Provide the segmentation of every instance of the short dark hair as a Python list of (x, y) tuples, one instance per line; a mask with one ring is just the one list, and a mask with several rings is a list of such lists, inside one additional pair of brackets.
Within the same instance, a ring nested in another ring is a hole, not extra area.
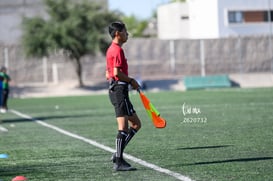
[(109, 33), (112, 38), (116, 37), (115, 36), (116, 31), (120, 32), (124, 29), (126, 28), (125, 24), (119, 21), (115, 21), (117, 22), (112, 22), (109, 26)]
[(0, 69), (1, 72), (3, 72), (7, 70), (8, 69), (4, 66), (3, 65)]

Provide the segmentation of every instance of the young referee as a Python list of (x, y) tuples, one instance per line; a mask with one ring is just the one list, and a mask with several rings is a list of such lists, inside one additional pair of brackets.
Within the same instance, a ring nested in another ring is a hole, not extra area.
[(128, 39), (128, 35), (126, 27), (122, 22), (114, 22), (109, 25), (109, 33), (112, 38), (112, 42), (107, 51), (106, 56), (106, 77), (109, 82), (109, 96), (110, 100), (114, 107), (117, 121), (118, 131), (116, 138), (116, 152), (112, 156), (112, 160), (114, 164), (114, 170), (119, 171), (124, 171), (137, 170), (124, 160), (123, 155), (123, 151), (126, 146), (141, 127), (141, 122), (137, 115), (129, 98), (128, 91), (128, 87), (130, 83), (133, 89), (138, 89), (140, 86), (135, 79), (128, 76), (128, 64), (123, 51), (122, 46)]

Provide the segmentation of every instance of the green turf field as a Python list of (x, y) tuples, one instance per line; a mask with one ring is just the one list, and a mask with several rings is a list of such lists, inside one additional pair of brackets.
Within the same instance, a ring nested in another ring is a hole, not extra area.
[[(142, 129), (126, 148), (125, 152), (140, 159), (171, 171), (188, 177), (193, 180), (204, 181), (227, 181), (234, 180), (261, 181), (272, 180), (273, 176), (273, 92), (273, 88), (255, 89), (234, 89), (204, 90), (182, 92), (145, 93), (167, 121), (167, 126), (164, 130), (154, 128), (143, 107), (137, 94), (131, 93), (131, 99), (143, 123)], [(23, 175), (31, 181), (53, 181), (62, 180), (76, 181), (102, 180), (165, 181), (178, 180), (172, 176), (165, 174), (130, 161), (129, 162), (139, 170), (130, 172), (114, 172), (110, 161), (111, 153), (79, 140), (60, 133), (35, 122), (18, 116), (11, 112), (1, 115), (1, 121), (0, 126), (7, 128), (9, 132), (0, 132), (0, 153), (8, 154), (9, 158), (0, 159), (0, 181), (9, 181), (17, 175)], [(116, 124), (113, 109), (109, 102), (107, 95), (90, 96), (22, 99), (10, 99), (9, 105), (11, 109), (18, 111), (39, 120), (85, 138), (94, 140), (108, 147), (115, 148)]]

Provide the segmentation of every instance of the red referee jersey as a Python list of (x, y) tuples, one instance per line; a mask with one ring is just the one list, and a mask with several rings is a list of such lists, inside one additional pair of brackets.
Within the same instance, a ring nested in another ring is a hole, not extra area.
[(114, 76), (114, 69), (115, 67), (120, 68), (121, 72), (122, 72), (128, 76), (128, 67), (127, 60), (125, 57), (123, 49), (117, 44), (113, 42), (112, 43), (109, 47), (106, 54), (106, 61), (107, 65), (106, 66), (106, 70), (108, 73), (108, 79), (112, 78), (116, 80), (119, 80), (118, 77)]

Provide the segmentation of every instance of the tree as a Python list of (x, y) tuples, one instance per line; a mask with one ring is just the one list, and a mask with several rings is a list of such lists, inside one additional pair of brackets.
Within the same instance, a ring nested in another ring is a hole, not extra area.
[(186, 2), (186, 0), (173, 0), (170, 2)]
[(29, 18), (23, 18), (23, 45), (27, 56), (41, 57), (50, 55), (50, 52), (58, 50), (65, 51), (68, 58), (75, 63), (76, 72), (78, 77), (79, 87), (83, 87), (81, 58), (86, 55), (94, 55), (98, 52), (105, 53), (107, 47), (109, 43), (109, 36), (106, 32), (107, 26), (110, 22), (119, 20), (119, 16), (115, 13), (105, 11), (102, 6), (86, 1), (57, 0), (45, 0), (45, 4), (47, 8), (47, 12), (50, 18), (47, 20), (39, 17)]
[(130, 35), (130, 36), (135, 37), (142, 37), (144, 36), (143, 33), (146, 28), (147, 28), (148, 22), (149, 21), (143, 20), (139, 20), (133, 15), (129, 16), (124, 16), (123, 15), (122, 20), (126, 25), (127, 29)]

